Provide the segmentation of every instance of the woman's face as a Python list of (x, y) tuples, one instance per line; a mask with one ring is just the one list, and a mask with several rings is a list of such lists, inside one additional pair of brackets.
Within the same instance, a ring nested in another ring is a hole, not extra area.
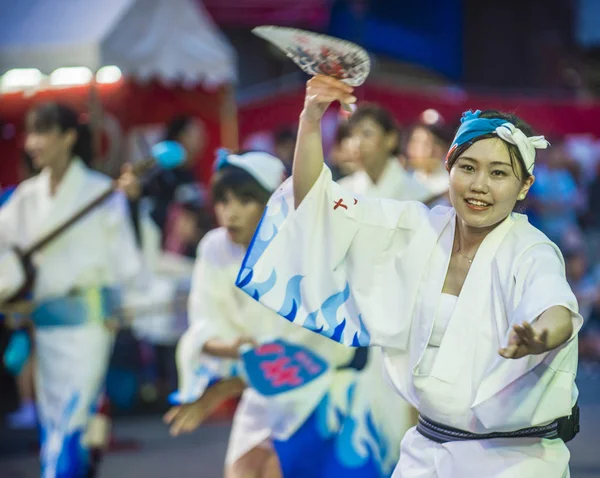
[(412, 168), (419, 170), (424, 168), (427, 161), (433, 156), (434, 142), (433, 135), (427, 130), (421, 127), (417, 127), (412, 132), (408, 140), (406, 150), (407, 157)]
[(199, 155), (202, 154), (206, 146), (206, 135), (204, 126), (201, 122), (195, 120), (190, 123), (181, 134), (179, 140), (186, 151), (188, 155), (187, 163), (192, 164)]
[(332, 163), (339, 168), (340, 172), (345, 176), (353, 173), (360, 168), (358, 146), (357, 142), (351, 136), (346, 138), (342, 139), (340, 143), (333, 146), (330, 156)]
[(366, 117), (351, 128), (351, 137), (357, 147), (359, 159), (364, 168), (367, 170), (378, 163), (387, 161), (397, 144), (397, 136), (396, 132), (386, 133), (379, 123), (370, 118)]
[(517, 200), (522, 196), (526, 195), (534, 180), (533, 175), (523, 182), (516, 176), (511, 163), (511, 159), (505, 143), (500, 138), (488, 138), (476, 142), (461, 154), (450, 170), (450, 200), (458, 215), (468, 227), (485, 228), (494, 226), (507, 217), (513, 210)]
[(45, 132), (29, 131), (26, 136), (25, 145), (25, 150), (31, 157), (34, 167), (40, 169), (45, 167), (56, 168), (60, 168), (70, 161), (71, 157), (71, 152), (76, 139), (76, 132), (73, 130), (61, 131), (57, 126)]
[(231, 191), (227, 191), (223, 199), (215, 204), (215, 209), (218, 222), (227, 229), (229, 237), (235, 243), (247, 247), (251, 240), (263, 214), (265, 206), (254, 199), (249, 199), (241, 197)]

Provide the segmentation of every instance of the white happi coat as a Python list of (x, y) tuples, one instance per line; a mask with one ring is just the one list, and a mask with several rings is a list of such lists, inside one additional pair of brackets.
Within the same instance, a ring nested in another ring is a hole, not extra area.
[[(42, 454), (45, 476), (53, 476), (52, 456), (58, 456), (64, 439), (77, 430), (85, 432), (90, 412), (103, 383), (112, 344), (112, 335), (100, 321), (81, 325), (38, 328), (35, 334), (37, 361), (36, 389), (40, 419), (46, 442), (42, 449)], [(114, 194), (108, 201), (32, 257), (37, 271), (33, 292), (33, 302), (63, 297), (73, 291), (106, 286), (116, 286), (134, 280), (141, 266), (141, 260), (136, 245), (125, 198), (120, 194)], [(8, 201), (0, 210), (0, 245), (4, 247), (17, 246), (24, 249), (68, 218), (110, 186), (110, 178), (86, 168), (81, 160), (74, 157), (54, 196), (50, 196), (50, 176), (47, 170), (21, 183)]]
[(394, 199), (402, 201), (426, 201), (433, 196), (431, 191), (421, 184), (404, 169), (397, 158), (390, 158), (387, 163), (377, 183), (374, 183), (367, 173), (363, 170), (357, 171), (339, 180), (338, 184), (353, 193), (370, 197)]
[[(430, 339), (436, 312), (451, 255), (456, 217), (453, 208), (437, 207), (430, 211), (420, 203), (376, 200), (354, 195), (333, 183), (327, 167), (297, 210), (293, 206), (292, 181), (286, 182), (272, 197), (239, 277), (242, 285), (250, 272), (253, 278), (243, 289), (253, 291), (275, 271), (278, 280), (267, 290), (262, 290), (258, 300), (276, 311), (286, 296), (286, 286), (291, 277), (302, 275), (295, 322), (340, 342), (352, 345), (382, 345), (386, 372), (400, 395), (434, 421), (475, 433), (512, 430), (546, 424), (559, 417), (569, 415), (578, 393), (574, 381), (577, 364), (577, 333), (582, 323), (575, 298), (566, 281), (563, 260), (558, 248), (528, 222), (525, 216), (513, 213), (486, 237), (473, 261), (430, 372), (423, 378), (419, 366)], [(408, 439), (408, 458), (416, 456), (409, 443), (414, 442), (424, 450), (412, 463), (414, 475), (400, 469), (397, 476), (471, 476), (468, 465), (481, 460), (486, 463), (486, 476), (568, 476), (568, 452), (561, 440), (516, 439), (438, 445), (411, 432), (404, 438), (402, 454)], [(545, 310), (557, 304), (571, 310), (575, 333), (566, 344), (548, 353), (514, 360), (503, 359), (496, 351), (507, 343), (511, 325), (534, 320)], [(507, 475), (502, 474), (508, 467), (501, 458), (504, 451), (524, 445), (533, 446), (526, 455), (518, 452)], [(344, 295), (336, 311), (324, 313), (323, 304), (333, 296)], [(449, 457), (441, 469), (441, 457), (433, 453), (425, 458), (423, 441)], [(487, 447), (502, 446), (496, 457)], [(418, 472), (429, 465), (431, 474)]]
[[(179, 382), (178, 398), (182, 402), (190, 402), (201, 396), (212, 379), (236, 374), (237, 362), (211, 357), (201, 352), (206, 340), (217, 338), (226, 342), (232, 342), (242, 336), (251, 337), (260, 342), (281, 338), (291, 343), (307, 346), (326, 361), (331, 369), (349, 363), (354, 353), (352, 348), (337, 344), (282, 319), (276, 314), (252, 299), (234, 285), (246, 250), (231, 241), (225, 228), (220, 227), (207, 233), (199, 245), (192, 281), (188, 311), (189, 327), (181, 339), (177, 351)], [(274, 400), (269, 401), (250, 388), (245, 390), (234, 420), (226, 461), (231, 464), (255, 447), (267, 443), (273, 436), (275, 428), (281, 428), (275, 423), (284, 423), (283, 428), (276, 433), (287, 437), (300, 426), (316, 408), (325, 394), (331, 387), (325, 384), (310, 384), (298, 390), (292, 404), (294, 409), (285, 411), (286, 417), (277, 416)]]

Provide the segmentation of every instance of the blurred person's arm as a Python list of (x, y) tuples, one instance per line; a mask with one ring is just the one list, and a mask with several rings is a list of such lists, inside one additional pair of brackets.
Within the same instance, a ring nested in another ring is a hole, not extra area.
[(211, 234), (207, 234), (200, 243), (193, 271), (191, 289), (188, 302), (188, 314), (189, 326), (186, 336), (193, 338), (194, 348), (198, 351), (216, 357), (237, 359), (239, 355), (238, 349), (241, 344), (249, 342), (237, 328), (231, 319), (237, 314), (236, 302), (232, 294), (234, 285), (219, 263), (219, 246), (215, 231)]

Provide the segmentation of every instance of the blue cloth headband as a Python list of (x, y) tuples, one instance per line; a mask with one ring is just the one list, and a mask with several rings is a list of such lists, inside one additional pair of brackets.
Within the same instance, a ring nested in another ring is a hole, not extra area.
[(495, 133), (497, 128), (503, 126), (506, 122), (506, 120), (496, 118), (492, 119), (484, 118), (480, 118), (479, 116), (481, 112), (480, 109), (474, 112), (469, 110), (463, 113), (461, 120), (461, 125), (457, 131), (450, 149), (451, 151), (455, 148), (469, 142), (477, 137), (487, 134)]
[(527, 171), (532, 174), (535, 162), (535, 149), (546, 149), (550, 145), (543, 136), (536, 136), (528, 137), (518, 128), (511, 123), (505, 120), (496, 118), (480, 118), (481, 111), (477, 110), (474, 112), (469, 110), (464, 113), (461, 119), (461, 124), (455, 136), (446, 158), (447, 159), (457, 147), (470, 142), (476, 138), (488, 134), (493, 133), (506, 142), (517, 146), (525, 164)]

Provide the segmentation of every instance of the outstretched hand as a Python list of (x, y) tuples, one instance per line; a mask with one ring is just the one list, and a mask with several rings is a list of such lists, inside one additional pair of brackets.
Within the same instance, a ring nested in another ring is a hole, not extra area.
[(499, 354), (503, 357), (509, 359), (516, 359), (521, 358), (527, 355), (538, 355), (550, 350), (548, 336), (548, 329), (543, 329), (540, 333), (527, 322), (525, 322), (521, 325), (514, 325), (510, 335), (507, 347), (499, 349)]
[(184, 433), (189, 433), (197, 429), (216, 407), (213, 400), (208, 397), (202, 397), (194, 402), (180, 405), (172, 408), (164, 415), (163, 420), (165, 424), (170, 425), (170, 432), (171, 436), (178, 436)]
[(224, 401), (229, 398), (241, 394), (245, 386), (241, 379), (235, 378), (225, 379), (210, 386), (200, 398), (193, 402), (180, 405), (172, 408), (164, 415), (163, 419), (164, 423), (170, 426), (170, 434), (173, 436), (178, 436), (184, 433), (189, 433), (197, 429), (219, 406)]
[(227, 396), (221, 395), (219, 387), (212, 386), (208, 389), (203, 396), (194, 402), (188, 403), (173, 407), (164, 415), (163, 419), (164, 423), (170, 426), (170, 432), (171, 436), (178, 436), (184, 433), (189, 433), (197, 429), (218, 407)]

